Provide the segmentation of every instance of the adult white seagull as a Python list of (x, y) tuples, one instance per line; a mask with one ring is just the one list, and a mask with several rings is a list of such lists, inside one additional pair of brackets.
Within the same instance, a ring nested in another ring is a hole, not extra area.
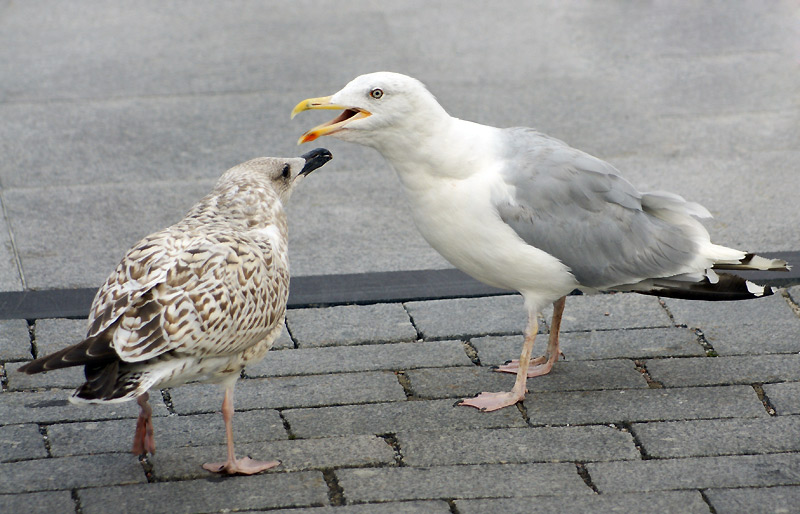
[[(498, 369), (518, 375), (511, 391), (484, 393), (459, 403), (489, 411), (512, 405), (524, 399), (527, 378), (548, 373), (560, 355), (558, 336), (566, 295), (576, 288), (584, 292), (629, 291), (679, 298), (739, 300), (772, 294), (772, 290), (715, 270), (787, 270), (787, 264), (711, 243), (707, 230), (695, 218), (711, 217), (706, 208), (668, 192), (639, 193), (612, 165), (530, 128), (495, 128), (451, 117), (420, 81), (397, 73), (381, 72), (358, 76), (333, 96), (303, 100), (293, 109), (292, 116), (309, 109), (342, 109), (340, 116), (305, 133), (298, 143), (310, 142), (324, 135), (376, 148), (394, 168), (407, 194), (415, 224), (428, 243), (456, 267), (486, 284), (521, 292), (528, 316), (521, 358)], [(545, 356), (530, 359), (537, 330), (537, 314), (549, 303), (555, 304)]]

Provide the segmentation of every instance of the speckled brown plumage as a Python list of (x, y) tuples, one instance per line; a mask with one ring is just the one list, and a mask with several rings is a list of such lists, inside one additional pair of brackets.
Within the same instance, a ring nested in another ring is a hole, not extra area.
[(73, 402), (117, 402), (138, 398), (142, 411), (133, 450), (155, 451), (151, 428), (147, 400), (148, 389), (170, 387), (193, 381), (223, 383), (232, 416), (232, 388), (245, 364), (262, 359), (282, 330), (289, 287), (289, 265), (287, 253), (287, 223), (283, 207), (298, 179), (331, 159), (328, 150), (318, 149), (300, 158), (258, 158), (236, 166), (222, 175), (212, 192), (195, 205), (180, 222), (136, 242), (96, 294), (90, 311), (87, 336), (82, 342), (23, 366), (20, 371), (34, 373), (83, 364), (87, 381), (73, 393)]

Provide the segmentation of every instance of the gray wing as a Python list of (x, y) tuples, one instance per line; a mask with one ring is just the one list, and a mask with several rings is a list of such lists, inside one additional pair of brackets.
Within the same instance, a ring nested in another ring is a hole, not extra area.
[(692, 258), (696, 245), (683, 229), (655, 216), (649, 207), (675, 209), (686, 215), (708, 214), (701, 206), (686, 202), (680, 197), (666, 193), (640, 193), (609, 164), (530, 129), (515, 128), (504, 131), (508, 138), (508, 152), (502, 174), (506, 183), (513, 187), (512, 197), (498, 200), (496, 206), (501, 217), (526, 242), (556, 257), (569, 267), (581, 285), (600, 289), (639, 282), (648, 278), (671, 276), (687, 272), (686, 265)]

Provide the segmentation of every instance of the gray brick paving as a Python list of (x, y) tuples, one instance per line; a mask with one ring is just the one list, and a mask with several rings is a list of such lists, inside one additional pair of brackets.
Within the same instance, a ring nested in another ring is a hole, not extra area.
[(800, 417), (796, 416), (751, 419), (723, 419), (680, 421), (655, 423), (634, 423), (631, 428), (646, 454), (654, 458), (669, 458), (791, 452), (800, 451)]
[(443, 465), (496, 463), (553, 462), (584, 462), (614, 460), (639, 459), (640, 455), (630, 434), (607, 426), (591, 426), (587, 427), (551, 427), (463, 430), (418, 432), (419, 431), (400, 432), (397, 437), (405, 465), (416, 467), (425, 467)]
[(129, 512), (134, 510), (145, 513), (171, 512), (176, 513), (211, 512), (225, 510), (267, 509), (274, 508), (319, 505), (327, 504), (327, 489), (322, 473), (314, 471), (294, 473), (271, 473), (249, 477), (238, 477), (234, 479), (216, 479), (208, 478), (188, 481), (155, 483), (121, 487), (104, 487), (80, 490), (78, 494), (82, 510), (86, 514), (106, 512), (110, 510), (117, 512)]
[(800, 355), (752, 355), (709, 358), (669, 359), (657, 359), (644, 361), (652, 378), (669, 387), (732, 384), (765, 383), (789, 380), (800, 380)]
[(779, 487), (759, 488), (712, 489), (705, 491), (711, 505), (719, 512), (742, 513), (788, 513), (795, 512), (800, 502), (800, 486), (777, 486)]
[(771, 404), (779, 415), (794, 414), (800, 414), (800, 382), (789, 382), (777, 384), (764, 384), (763, 389)]
[(386, 370), (400, 370), (431, 367), (438, 368), (452, 366), (468, 366), (473, 365), (465, 351), (463, 342), (458, 341), (436, 341), (428, 342), (359, 345), (352, 347), (303, 348), (288, 352), (271, 352), (268, 358), (246, 369), (247, 375), (251, 377), (262, 377)]
[(455, 503), (460, 514), (482, 514), (488, 512), (501, 512), (509, 514), (549, 513), (554, 512), (594, 514), (599, 512), (624, 514), (643, 511), (663, 513), (688, 514), (707, 514), (710, 510), (698, 491), (659, 491), (655, 492), (628, 494), (609, 494), (588, 496), (584, 495), (565, 497), (546, 497), (481, 500), (457, 500)]
[(594, 484), (601, 493), (614, 492), (627, 492), (682, 489), (696, 489), (788, 485), (800, 484), (800, 454), (747, 455), (659, 460), (603, 462), (587, 464), (587, 468)]
[[(588, 390), (633, 388), (648, 388), (647, 383), (631, 361), (607, 360), (609, 361), (582, 361), (561, 363), (548, 375), (529, 380), (528, 387), (529, 392)], [(410, 370), (406, 372), (412, 393), (417, 396), (428, 399), (473, 396), (481, 391), (510, 389), (513, 385), (515, 376), (511, 374), (495, 372), (487, 368), (463, 368), (429, 369)]]
[(316, 309), (299, 309), (289, 311), (287, 316), (289, 329), (300, 347), (312, 347), (348, 344), (361, 344), (369, 342), (395, 342), (414, 341), (417, 337), (416, 331), (410, 321), (408, 315), (400, 304), (378, 304), (365, 306), (344, 306)]
[(578, 475), (574, 464), (526, 464), (447, 466), (439, 466), (431, 468), (387, 468), (349, 469), (337, 471), (337, 477), (347, 499), (354, 502), (443, 498), (515, 497), (548, 494), (592, 494), (591, 490)]
[[(705, 352), (693, 331), (682, 328), (655, 328), (631, 330), (611, 330), (565, 333), (560, 336), (561, 349), (568, 361), (581, 360), (625, 358), (637, 359), (658, 356), (703, 356)], [(499, 365), (513, 358), (518, 358), (522, 347), (522, 336), (511, 336), (493, 337), (476, 337), (470, 341), (477, 351), (482, 365)], [(546, 337), (539, 336), (534, 353), (541, 354), (546, 345)]]
[[(0, 290), (97, 287), (135, 240), (178, 219), (229, 166), (258, 155), (297, 155), (296, 136), (328, 115), (313, 113), (290, 123), (287, 112), (300, 99), (332, 93), (357, 74), (380, 69), (403, 71), (424, 80), (452, 115), (498, 126), (530, 125), (610, 161), (643, 190), (669, 190), (704, 204), (716, 217), (705, 222), (716, 242), (755, 251), (800, 250), (797, 215), (800, 112), (794, 3), (659, 3), (465, 2), (456, 7), (415, 0), (401, 3), (351, 2), (193, 2), (190, 17), (183, 3), (95, 1), (88, 9), (79, 2), (43, 0), (36, 2), (0, 2), (0, 154)], [(512, 377), (491, 372), (488, 367), (519, 356), (525, 315), (519, 295), (289, 311), (288, 326), (262, 364), (251, 366), (237, 387), (235, 429), (239, 454), (283, 459), (283, 466), (257, 477), (210, 478), (198, 464), (223, 455), (222, 394), (217, 386), (191, 385), (169, 391), (172, 403), (153, 395), (158, 452), (142, 464), (128, 452), (137, 410), (135, 403), (78, 407), (66, 401), (81, 372), (72, 370), (25, 378), (15, 372), (22, 362), (81, 340), (86, 320), (34, 320), (33, 349), (25, 320), (0, 321), (0, 512), (201, 512), (288, 509), (310, 513), (479, 512), (792, 512), (798, 503), (800, 384), (797, 374), (800, 288), (753, 302), (709, 303), (626, 295), (569, 297), (561, 337), (566, 355), (550, 376), (533, 379), (523, 406), (489, 414), (452, 406), (458, 396), (510, 387)], [(294, 194), (289, 210), (291, 259), (294, 276), (449, 267), (416, 231), (394, 174), (373, 150), (326, 138), (335, 160)], [(650, 376), (667, 387), (650, 389), (632, 361), (644, 360)], [(546, 332), (549, 309), (543, 313), (539, 331)], [(708, 343), (720, 357), (705, 357)], [(508, 64), (518, 53), (524, 65)]]

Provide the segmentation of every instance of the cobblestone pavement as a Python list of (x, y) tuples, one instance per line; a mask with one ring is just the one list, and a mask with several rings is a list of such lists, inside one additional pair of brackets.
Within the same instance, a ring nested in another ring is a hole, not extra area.
[(263, 362), (249, 369), (237, 386), (235, 427), (239, 453), (282, 460), (282, 466), (254, 477), (215, 478), (200, 468), (201, 462), (224, 457), (224, 431), (219, 410), (221, 394), (215, 386), (189, 385), (154, 395), (157, 453), (142, 460), (128, 453), (138, 408), (134, 403), (79, 407), (67, 403), (68, 389), (82, 380), (78, 369), (25, 377), (15, 371), (26, 360), (80, 338), (86, 320), (0, 321), (0, 353), (4, 374), (0, 424), (0, 512), (200, 512), (293, 509), (286, 512), (337, 513), (630, 512), (796, 512), (800, 501), (800, 326), (797, 305), (800, 287), (783, 294), (745, 303), (695, 303), (628, 294), (570, 297), (564, 321), (563, 348), (567, 358), (550, 375), (529, 380), (530, 393), (522, 406), (487, 414), (453, 404), (460, 397), (510, 387), (514, 376), (491, 372), (491, 367), (519, 353), (523, 315), (520, 296), (511, 296), (290, 310), (287, 319), (288, 330)]

